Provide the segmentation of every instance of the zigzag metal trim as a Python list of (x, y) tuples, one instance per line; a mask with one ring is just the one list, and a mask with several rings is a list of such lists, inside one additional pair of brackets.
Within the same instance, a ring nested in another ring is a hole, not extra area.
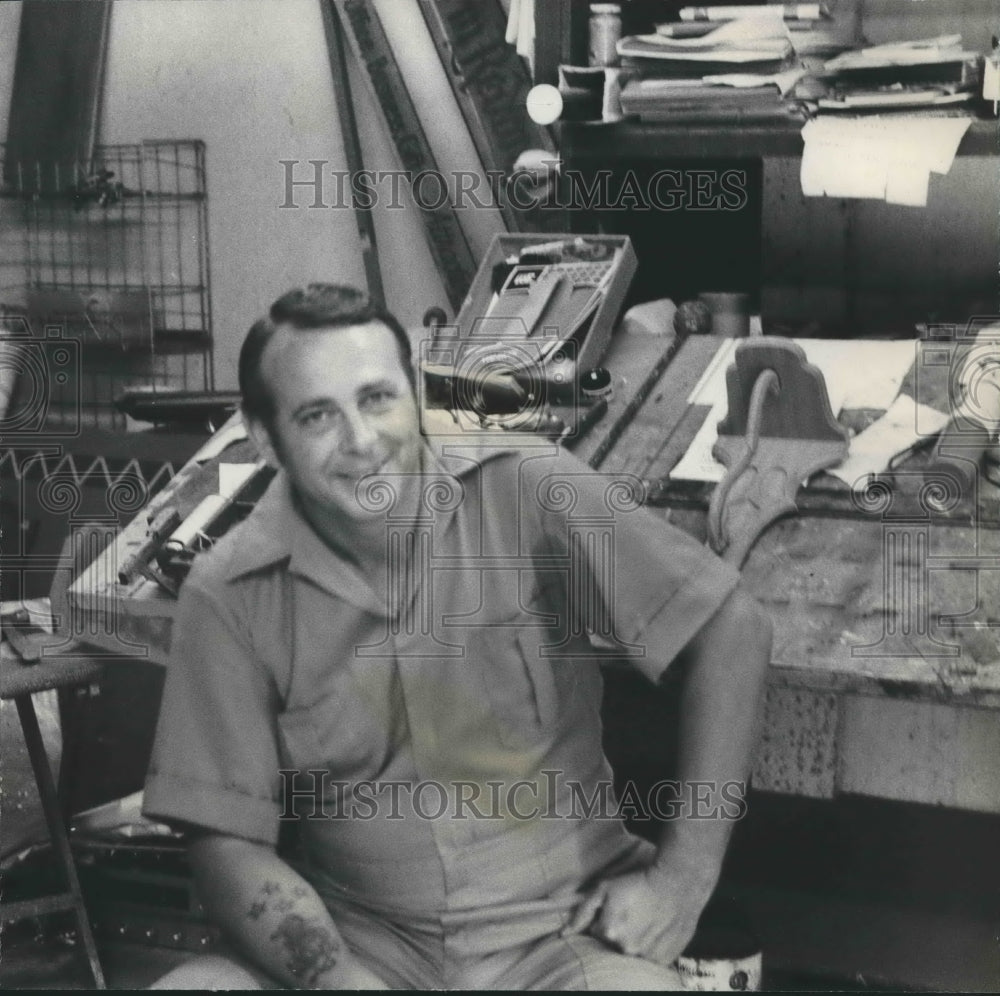
[(39, 451), (27, 452), (8, 449), (0, 451), (0, 473), (8, 468), (18, 482), (22, 481), (29, 471), (38, 468), (46, 478), (58, 473), (69, 474), (77, 486), (81, 486), (87, 479), (94, 476), (103, 477), (106, 487), (110, 488), (124, 481), (134, 482), (137, 478), (143, 483), (149, 494), (154, 493), (159, 485), (168, 483), (176, 474), (173, 464), (168, 461), (162, 462), (152, 476), (147, 478), (138, 459), (133, 458), (120, 470), (112, 470), (103, 456), (96, 456), (84, 470), (79, 470), (73, 454), (67, 453), (59, 455)]

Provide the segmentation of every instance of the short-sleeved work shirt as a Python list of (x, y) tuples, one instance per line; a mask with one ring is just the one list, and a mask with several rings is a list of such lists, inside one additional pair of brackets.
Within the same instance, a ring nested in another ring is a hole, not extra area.
[(373, 487), (358, 498), (385, 513), (387, 574), (382, 592), (327, 546), (298, 513), (287, 479), (280, 473), (252, 514), (198, 561), (182, 589), (164, 698), (144, 799), (147, 815), (270, 844), (277, 843), (281, 819), (295, 815), (307, 876), (332, 889), (387, 909), (427, 913), (523, 902), (578, 888), (635, 843), (606, 802), (612, 776), (602, 749), (600, 656), (593, 645), (610, 643), (653, 681), (715, 612), (737, 583), (738, 573), (683, 533), (639, 506), (627, 480), (596, 474), (566, 451), (539, 453), (495, 449), (436, 455), (423, 486), (422, 518), (416, 523), (393, 519), (391, 489)]

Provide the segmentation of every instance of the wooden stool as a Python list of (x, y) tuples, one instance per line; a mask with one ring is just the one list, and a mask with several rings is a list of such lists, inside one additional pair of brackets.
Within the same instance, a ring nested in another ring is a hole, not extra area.
[(63, 814), (31, 697), (33, 693), (73, 687), (91, 682), (101, 674), (102, 666), (95, 661), (51, 659), (28, 665), (7, 659), (0, 673), (0, 699), (14, 699), (24, 736), (47, 826), (57, 857), (64, 870), (68, 884), (68, 891), (32, 899), (0, 903), (0, 920), (5, 922), (69, 910), (74, 911), (80, 935), (97, 988), (106, 988), (102, 970), (82, 895)]

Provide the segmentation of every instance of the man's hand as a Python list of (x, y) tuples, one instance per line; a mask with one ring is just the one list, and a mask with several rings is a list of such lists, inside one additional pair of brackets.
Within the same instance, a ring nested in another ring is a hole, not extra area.
[(668, 967), (672, 966), (694, 935), (700, 914), (712, 891), (711, 880), (696, 882), (690, 876), (675, 873), (655, 863), (648, 868), (601, 881), (578, 908), (572, 920), (562, 931), (563, 936), (584, 931), (629, 955), (640, 957)]
[[(715, 887), (733, 820), (743, 816), (744, 806), (731, 813), (733, 787), (740, 787), (741, 797), (754, 741), (771, 648), (771, 623), (752, 599), (738, 588), (684, 651), (689, 665), (680, 700), (679, 781), (683, 786), (709, 788), (709, 796), (695, 795), (683, 817), (666, 822), (656, 861), (647, 868), (601, 881), (584, 901), (563, 933), (589, 933), (626, 952), (670, 967), (694, 935), (701, 912)], [(705, 806), (716, 818), (704, 819)]]

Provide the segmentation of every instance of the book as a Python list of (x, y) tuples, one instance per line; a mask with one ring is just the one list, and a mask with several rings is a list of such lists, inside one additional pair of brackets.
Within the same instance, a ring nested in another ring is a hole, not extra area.
[(635, 113), (645, 110), (663, 107), (669, 108), (702, 106), (715, 103), (774, 105), (781, 103), (781, 93), (776, 85), (764, 85), (748, 87), (735, 87), (706, 83), (696, 80), (647, 79), (630, 81), (621, 91), (622, 110), (626, 113)]
[(725, 104), (712, 105), (696, 108), (673, 108), (651, 109), (640, 113), (639, 118), (643, 123), (658, 124), (720, 126), (729, 125), (733, 126), (775, 124), (793, 122), (801, 126), (806, 119), (806, 115), (799, 105), (781, 102), (771, 106), (762, 107)]
[(735, 86), (690, 79), (635, 79), (626, 84), (621, 93), (621, 105), (624, 113), (649, 123), (697, 124), (709, 125), (726, 124), (736, 125), (787, 121), (801, 114), (798, 105), (785, 101), (777, 82), (767, 77), (759, 77), (759, 84)]
[(763, 17), (808, 20), (816, 20), (830, 17), (830, 11), (827, 3), (793, 3), (791, 4), (773, 4), (745, 6), (686, 7), (681, 9), (678, 16), (683, 21), (725, 21), (737, 19)]
[(947, 107), (971, 102), (976, 96), (972, 90), (958, 91), (940, 87), (922, 88), (908, 88), (897, 87), (878, 90), (836, 93), (818, 100), (816, 105), (820, 111), (851, 112), (906, 110), (923, 107)]
[[(720, 22), (719, 21), (692, 21), (659, 23), (654, 26), (655, 32), (664, 37), (675, 39), (701, 38), (718, 29), (720, 24), (733, 24), (734, 22)], [(774, 22), (778, 27), (782, 26), (793, 34), (800, 33), (829, 29), (832, 22), (824, 19), (790, 19), (784, 18), (780, 23)], [(761, 18), (756, 23), (769, 23)]]

